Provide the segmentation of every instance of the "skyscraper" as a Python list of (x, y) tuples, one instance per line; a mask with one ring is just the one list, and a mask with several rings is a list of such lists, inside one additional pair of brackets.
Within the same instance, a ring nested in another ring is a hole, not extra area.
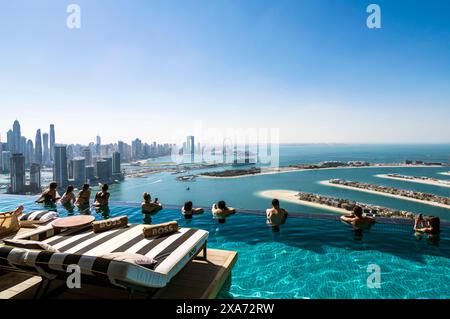
[(10, 128), (7, 133), (7, 150), (11, 152), (15, 151), (14, 150), (14, 135), (12, 130)]
[(41, 190), (41, 170), (40, 165), (36, 163), (32, 163), (30, 167), (30, 188), (31, 192), (35, 193), (39, 193)]
[(35, 153), (34, 151), (35, 157), (35, 163), (40, 164), (38, 165), (42, 166), (42, 146), (41, 131), (39, 128), (36, 133), (35, 142)]
[(21, 135), (20, 142), (20, 146), (19, 153), (23, 154), (25, 157), (26, 151), (26, 145), (27, 141), (26, 137), (22, 136)]
[(34, 153), (34, 148), (32, 140), (28, 140), (27, 142), (25, 156), (25, 161), (26, 167), (30, 167), (31, 164), (35, 162)]
[(67, 151), (67, 145), (57, 144), (54, 147), (55, 151), (55, 155), (53, 169), (53, 179), (55, 180), (59, 187), (63, 187), (67, 185), (68, 178), (68, 174)]
[(83, 157), (76, 157), (72, 160), (73, 164), (73, 174), (74, 184), (78, 186), (84, 184), (86, 181), (86, 171), (85, 158)]
[(92, 153), (90, 149), (91, 148), (85, 148), (82, 153), (82, 155), (85, 159), (85, 165), (87, 166), (91, 166), (93, 164), (92, 157)]
[(96, 174), (98, 179), (102, 182), (106, 182), (107, 181), (108, 173), (108, 165), (107, 161), (103, 160), (97, 160), (96, 163)]
[(48, 133), (43, 133), (42, 137), (43, 141), (43, 161), (44, 165), (48, 166), (50, 161), (49, 142), (49, 137)]
[(114, 152), (112, 156), (112, 171), (113, 175), (122, 173), (121, 172), (121, 154), (118, 152)]
[(186, 147), (186, 154), (191, 154), (191, 155), (195, 153), (195, 145), (194, 136), (187, 136)]
[(13, 148), (12, 153), (21, 153), (20, 147), (21, 145), (21, 128), (19, 122), (16, 120), (15, 119), (13, 126)]
[(101, 138), (98, 134), (96, 138), (96, 152), (97, 156), (101, 156)]
[(2, 151), (2, 165), (1, 170), (5, 173), (9, 173), (10, 171), (10, 162), (11, 152), (9, 151)]
[(54, 124), (50, 124), (50, 159), (53, 163), (54, 159), (54, 154), (55, 136), (55, 131)]
[(10, 159), (10, 192), (13, 194), (21, 194), (25, 193), (25, 159), (23, 155), (19, 153), (14, 153)]
[(104, 161), (105, 160), (107, 164), (107, 168), (106, 172), (107, 172), (106, 178), (103, 182), (107, 181), (108, 182), (112, 180), (113, 168), (113, 161), (112, 157), (104, 157)]

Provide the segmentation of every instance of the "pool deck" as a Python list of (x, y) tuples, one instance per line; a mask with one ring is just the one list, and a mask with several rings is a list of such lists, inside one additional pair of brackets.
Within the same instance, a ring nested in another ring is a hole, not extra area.
[[(207, 249), (207, 260), (195, 259), (190, 262), (185, 268), (176, 275), (166, 287), (157, 291), (151, 298), (156, 299), (214, 299), (230, 276), (233, 267), (237, 259), (237, 252), (212, 249)], [(127, 291), (123, 289), (114, 287), (103, 287), (91, 285), (84, 285), (79, 289), (68, 289), (64, 281), (54, 280), (50, 286), (46, 298), (51, 299), (129, 299), (129, 295)], [(9, 272), (0, 272), (0, 299), (32, 299), (41, 280), (41, 277)], [(147, 299), (148, 295), (136, 292), (131, 297), (134, 299)]]

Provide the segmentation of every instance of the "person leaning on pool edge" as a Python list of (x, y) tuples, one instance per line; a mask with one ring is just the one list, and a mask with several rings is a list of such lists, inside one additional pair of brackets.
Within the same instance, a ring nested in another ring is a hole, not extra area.
[(211, 210), (213, 214), (214, 217), (217, 218), (219, 223), (225, 223), (225, 218), (232, 214), (235, 214), (235, 209), (231, 207), (227, 207), (226, 202), (222, 200), (213, 205)]
[(341, 221), (351, 224), (357, 229), (370, 228), (370, 227), (374, 222), (375, 224), (375, 219), (371, 217), (363, 216), (363, 212), (362, 207), (358, 206), (355, 206), (352, 214), (344, 216), (341, 216)]
[(280, 230), (280, 225), (284, 224), (288, 216), (288, 212), (284, 209), (280, 207), (280, 204), (278, 199), (273, 199), (272, 202), (272, 207), (266, 210), (267, 224), (272, 226), (272, 230), (275, 232), (279, 232)]

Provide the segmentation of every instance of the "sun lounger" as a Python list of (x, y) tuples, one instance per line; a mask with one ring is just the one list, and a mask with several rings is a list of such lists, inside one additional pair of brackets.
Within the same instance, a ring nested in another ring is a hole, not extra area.
[[(68, 265), (79, 265), (81, 272), (81, 282), (107, 283), (133, 290), (148, 291), (152, 289), (164, 287), (182, 268), (202, 250), (206, 259), (206, 244), (208, 232), (203, 230), (188, 228), (180, 228), (176, 233), (149, 238), (143, 238), (143, 225), (130, 225), (125, 228), (115, 229), (96, 234), (89, 228), (67, 230), (43, 240), (48, 233), (56, 230), (49, 230), (44, 234), (27, 234), (23, 239), (39, 239), (57, 249), (60, 252), (52, 252), (0, 246), (0, 268), (36, 274), (45, 279), (65, 279), (72, 273), (67, 271)], [(99, 257), (106, 254), (119, 252), (136, 253), (156, 259), (156, 265), (151, 269), (128, 262), (112, 260)]]

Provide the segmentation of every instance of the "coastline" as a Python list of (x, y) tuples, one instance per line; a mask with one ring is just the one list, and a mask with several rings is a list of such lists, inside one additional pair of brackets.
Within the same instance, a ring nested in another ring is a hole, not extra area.
[(438, 173), (441, 175), (450, 176), (450, 172), (440, 172), (442, 173)]
[(397, 180), (416, 183), (429, 185), (450, 188), (450, 181), (440, 180), (434, 180), (436, 181), (431, 180), (427, 180), (416, 178), (412, 178), (410, 179), (406, 178), (389, 176), (386, 174), (377, 174), (376, 177), (387, 179)]
[(309, 171), (327, 170), (346, 169), (356, 169), (379, 168), (413, 168), (438, 167), (442, 167), (439, 165), (418, 165), (398, 164), (400, 165), (388, 164), (385, 165), (381, 164), (376, 164), (368, 166), (350, 166), (336, 167), (318, 168), (304, 169), (306, 168), (284, 167), (268, 169), (261, 168), (261, 172), (254, 174), (244, 174), (236, 176), (208, 176), (200, 174), (198, 176), (199, 178), (216, 179), (233, 179), (249, 177), (254, 176), (269, 175), (298, 172)]
[(398, 199), (403, 200), (411, 201), (423, 204), (428, 205), (439, 207), (447, 209), (450, 209), (450, 205), (447, 205), (434, 202), (417, 199), (404, 196), (403, 196), (392, 194), (376, 191), (365, 189), (354, 187), (344, 185), (340, 185), (331, 183), (328, 181), (319, 181), (321, 182), (317, 182), (322, 185), (340, 188), (356, 191), (369, 193), (381, 196), (384, 196)]
[(296, 204), (307, 206), (324, 210), (330, 211), (344, 215), (350, 214), (350, 211), (341, 208), (333, 207), (327, 205), (316, 203), (311, 202), (298, 199), (297, 194), (300, 192), (289, 190), (264, 190), (266, 191), (261, 191), (257, 193), (258, 196), (269, 199), (277, 198), (277, 199)]

